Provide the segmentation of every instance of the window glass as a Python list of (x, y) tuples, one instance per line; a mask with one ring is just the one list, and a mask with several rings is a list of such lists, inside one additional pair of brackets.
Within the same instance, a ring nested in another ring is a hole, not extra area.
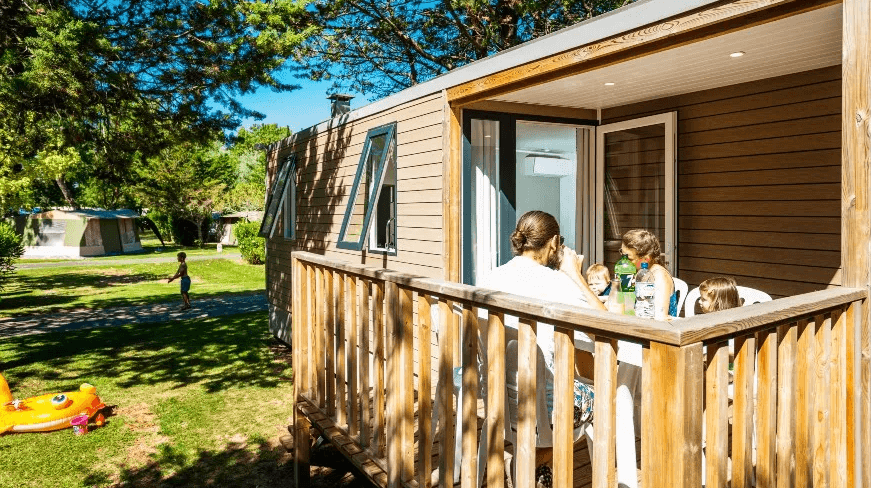
[(285, 190), (288, 176), (292, 167), (295, 167), (295, 155), (290, 155), (281, 167), (268, 195), (263, 219), (261, 223), (259, 234), (262, 237), (270, 238), (273, 233), (278, 213), (281, 207)]
[(284, 229), (284, 237), (287, 239), (295, 239), (296, 213), (296, 188), (297, 180), (296, 161), (295, 158), (288, 163), (292, 165), (289, 170), (284, 198), (284, 207), (283, 211), (284, 219), (283, 225)]
[[(388, 224), (395, 226), (395, 188), (396, 184), (395, 169), (395, 143), (394, 134), (395, 124), (372, 129), (368, 133), (345, 213), (337, 247), (346, 249), (361, 250), (372, 220), (377, 222), (370, 235), (370, 248), (388, 250), (392, 238), (395, 242), (395, 229), (390, 229)], [(388, 188), (383, 201), (379, 200), (385, 184)], [(377, 246), (380, 241), (384, 248)], [(381, 233), (381, 240), (379, 241), (379, 229)], [(388, 207), (392, 205), (393, 211)]]

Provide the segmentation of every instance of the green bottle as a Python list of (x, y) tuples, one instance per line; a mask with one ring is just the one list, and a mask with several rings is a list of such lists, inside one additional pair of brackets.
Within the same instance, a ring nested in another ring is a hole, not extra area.
[(630, 261), (625, 253), (615, 265), (614, 272), (616, 278), (618, 278), (620, 285), (618, 299), (624, 306), (624, 314), (634, 315), (634, 307), (636, 298), (635, 293), (635, 275), (637, 270), (634, 264)]

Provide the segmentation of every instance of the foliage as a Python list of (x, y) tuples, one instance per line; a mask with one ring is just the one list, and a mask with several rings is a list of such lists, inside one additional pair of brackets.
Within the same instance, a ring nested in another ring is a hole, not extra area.
[(275, 124), (255, 124), (250, 130), (242, 127), (232, 139), (232, 144), (229, 149), (230, 155), (236, 159), (236, 179), (234, 184), (223, 196), (220, 202), (221, 211), (226, 212), (264, 210), (265, 200), (266, 162), (264, 151), (255, 147), (269, 144), (282, 140), (291, 134), (289, 128), (280, 127)]
[(61, 189), (61, 203), (77, 206), (79, 198), (110, 209), (127, 204), (125, 188), (132, 180), (130, 168), (179, 143), (207, 143), (217, 131), (236, 128), (240, 117), (263, 117), (241, 105), (236, 98), (264, 86), (283, 92), (297, 87), (280, 81), (275, 76), (313, 28), (300, 25), (308, 0), (214, 0), (191, 2), (184, 0), (126, 0), (122, 2), (94, 2), (90, 0), (11, 0), (0, 2), (0, 205), (5, 209), (32, 205), (34, 181), (49, 182)]
[(92, 383), (105, 404), (118, 405), (103, 427), (92, 428), (86, 436), (74, 436), (70, 429), (40, 434), (13, 434), (0, 437), (4, 465), (0, 473), (0, 486), (63, 488), (124, 486), (134, 488), (206, 485), (233, 487), (285, 487), (292, 484), (292, 463), (277, 438), (284, 433), (293, 393), (288, 349), (279, 345), (269, 332), (266, 313), (259, 312), (233, 316), (62, 332), (8, 338), (0, 342), (0, 360), (13, 393), (19, 398), (77, 389), (82, 382)]
[(239, 244), (239, 249), (242, 256), (245, 260), (251, 264), (264, 264), (266, 259), (265, 250), (265, 239), (257, 235), (261, 224), (258, 222), (240, 222), (234, 225), (233, 230)]
[(334, 79), (334, 90), (350, 89), (382, 97), (427, 80), (453, 69), (630, 3), (635, 0), (414, 0), (406, 2), (387, 0), (315, 0), (310, 20), (319, 30), (319, 35), (308, 37), (296, 58), (302, 72), (314, 79)]
[[(88, 309), (179, 301), (179, 285), (175, 282), (168, 284), (166, 279), (176, 272), (178, 264), (175, 260), (175, 254), (179, 249), (175, 249), (165, 262), (119, 265), (93, 263), (89, 266), (46, 267), (26, 269), (20, 268), (8, 281), (4, 292), (3, 307), (0, 316), (31, 314), (73, 309)], [(265, 287), (265, 277), (262, 271), (231, 258), (188, 261), (189, 273), (192, 279), (191, 297), (194, 301), (200, 298), (233, 294), (262, 292)]]
[(139, 181), (133, 189), (142, 203), (150, 208), (155, 208), (171, 217), (174, 241), (183, 235), (179, 228), (184, 225), (176, 220), (185, 220), (194, 226), (199, 242), (204, 243), (202, 228), (203, 224), (210, 216), (218, 201), (228, 185), (232, 182), (234, 175), (231, 159), (226, 151), (216, 145), (206, 146), (189, 143), (183, 143), (165, 149), (158, 155), (134, 167)]
[(14, 272), (15, 268), (14, 263), (24, 252), (22, 238), (8, 222), (0, 222), (0, 289), (3, 288), (9, 276)]

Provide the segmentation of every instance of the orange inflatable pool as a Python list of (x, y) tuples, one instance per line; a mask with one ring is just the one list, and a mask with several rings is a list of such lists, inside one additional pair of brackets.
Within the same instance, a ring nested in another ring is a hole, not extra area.
[(5, 378), (0, 373), (0, 434), (12, 432), (42, 432), (62, 429), (71, 427), (70, 420), (74, 417), (80, 415), (86, 415), (90, 418), (97, 414), (105, 406), (96, 393), (96, 387), (86, 383), (81, 385), (79, 391), (48, 394), (20, 400), (14, 399)]

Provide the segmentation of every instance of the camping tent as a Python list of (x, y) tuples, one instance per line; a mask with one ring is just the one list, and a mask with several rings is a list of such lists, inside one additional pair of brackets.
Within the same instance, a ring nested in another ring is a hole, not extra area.
[(142, 251), (141, 244), (134, 220), (138, 215), (130, 209), (114, 210), (84, 209), (80, 210), (54, 210), (16, 218), (15, 225), (16, 231), (23, 235), (25, 248), (24, 257), (65, 257), (94, 256)]

